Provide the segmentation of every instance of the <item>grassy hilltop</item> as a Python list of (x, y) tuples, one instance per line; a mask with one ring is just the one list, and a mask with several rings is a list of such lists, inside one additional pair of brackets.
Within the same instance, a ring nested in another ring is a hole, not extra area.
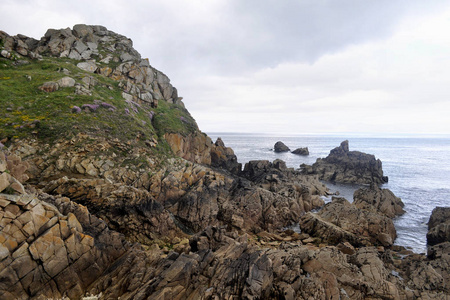
[[(0, 55), (0, 140), (4, 143), (30, 137), (41, 140), (53, 140), (64, 137), (69, 138), (81, 132), (91, 135), (103, 136), (112, 139), (118, 139), (123, 142), (140, 142), (161, 140), (165, 133), (179, 133), (185, 135), (198, 130), (195, 121), (186, 109), (181, 105), (163, 100), (152, 106), (136, 101), (125, 101), (123, 94), (125, 80), (112, 78), (96, 73), (88, 72), (76, 66), (81, 60), (49, 56), (44, 53), (40, 59), (33, 59), (22, 56), (13, 51), (8, 51), (9, 59)], [(56, 83), (67, 76), (75, 80), (75, 85), (62, 87), (60, 83), (58, 89), (50, 92), (44, 90), (45, 84), (49, 82)], [(108, 68), (113, 70), (119, 65), (114, 60), (109, 63), (98, 63), (99, 68)], [(101, 58), (106, 55), (99, 53)], [(0, 50), (4, 44), (3, 39)], [(77, 89), (83, 92), (77, 93)]]

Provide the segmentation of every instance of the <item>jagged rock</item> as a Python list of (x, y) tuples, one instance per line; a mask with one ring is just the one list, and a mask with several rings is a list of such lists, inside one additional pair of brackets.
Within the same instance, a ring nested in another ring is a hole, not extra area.
[(210, 152), (211, 158), (211, 166), (221, 168), (229, 171), (234, 174), (237, 174), (241, 172), (242, 166), (237, 160), (237, 158), (232, 149), (228, 147), (227, 148), (221, 139), (219, 137), (211, 148)]
[[(189, 242), (189, 253), (176, 253), (170, 252), (162, 256), (156, 247), (146, 256), (136, 251), (128, 252), (120, 268), (113, 268), (92, 286), (89, 292), (95, 294), (102, 292), (105, 298), (142, 298), (161, 299), (177, 297), (191, 299), (230, 299), (234, 298), (257, 299), (360, 299), (368, 298), (381, 299), (405, 299), (412, 298), (416, 295), (431, 295), (423, 287), (411, 289), (413, 284), (406, 286), (405, 282), (410, 278), (401, 279), (392, 275), (393, 267), (386, 264), (377, 249), (372, 247), (359, 248), (353, 255), (344, 254), (334, 247), (313, 248), (294, 243), (282, 243), (279, 248), (260, 247), (253, 244), (247, 235), (238, 236), (235, 232), (231, 232), (219, 227), (210, 227), (191, 238)], [(150, 266), (154, 266), (151, 272), (146, 272)], [(110, 278), (121, 278), (111, 282)], [(133, 274), (143, 274), (138, 277)]]
[(302, 155), (309, 155), (309, 152), (308, 147), (303, 147), (305, 148), (297, 148), (296, 150), (292, 151), (293, 154)]
[(356, 235), (349, 231), (347, 231), (340, 227), (326, 220), (315, 214), (309, 212), (303, 216), (300, 221), (300, 226), (302, 231), (314, 236), (319, 237), (323, 241), (325, 241), (331, 245), (335, 245), (343, 243), (349, 243), (358, 247), (358, 246), (369, 245), (369, 242), (365, 239)]
[(176, 235), (182, 233), (175, 224), (168, 211), (159, 203), (146, 191), (127, 186), (116, 184), (111, 184), (103, 180), (73, 179), (63, 178), (50, 182), (44, 187), (44, 191), (51, 193), (55, 193), (69, 197), (87, 205), (87, 207), (108, 223), (111, 228), (124, 234), (131, 240), (147, 243), (154, 238), (161, 237), (172, 238)]
[[(326, 186), (318, 180), (317, 176), (303, 175), (292, 169), (288, 169), (284, 161), (277, 159), (273, 163), (264, 160), (256, 161), (251, 161), (245, 164), (242, 174), (240, 175), (258, 184), (263, 188), (289, 196), (295, 197), (296, 192), (313, 195), (311, 203), (313, 207), (321, 207), (325, 203), (317, 196), (326, 194), (328, 190)], [(308, 206), (307, 211), (311, 210), (312, 208)]]
[(278, 153), (285, 152), (291, 151), (290, 150), (283, 142), (279, 141), (275, 143), (274, 147), (274, 151)]
[(309, 213), (302, 217), (300, 221), (300, 227), (304, 232), (328, 242), (333, 245), (343, 242), (348, 242), (354, 246), (375, 245), (391, 246), (396, 238), (396, 231), (393, 223), (391, 219), (368, 210), (360, 209), (348, 202), (346, 199), (333, 197), (333, 201), (327, 204), (316, 214)]
[(442, 243), (431, 246), (428, 247), (428, 257), (431, 261), (430, 260), (430, 264), (438, 274), (442, 277), (443, 281), (442, 281), (444, 285), (443, 288), (447, 293), (450, 292), (450, 242), (447, 241)]
[(185, 137), (180, 134), (166, 134), (165, 138), (171, 147), (173, 152), (177, 155), (185, 159), (196, 163), (200, 163), (226, 169), (232, 173), (237, 174), (241, 171), (242, 165), (236, 161), (237, 159), (232, 149), (225, 146), (219, 138), (214, 145), (208, 136), (198, 132), (193, 134), (192, 134)]
[(428, 223), (427, 244), (431, 246), (441, 243), (450, 242), (450, 207), (437, 207), (433, 209), (433, 210)]
[(25, 162), (22, 162), (21, 158), (13, 154), (7, 153), (0, 151), (0, 192), (6, 191), (7, 192), (15, 192), (21, 194), (25, 193), (25, 190), (22, 184), (29, 178), (25, 173), (29, 166), (29, 164)]
[[(0, 201), (10, 203), (5, 206), (0, 206), (1, 223), (0, 242), (0, 294), (3, 299), (53, 298), (65, 295), (74, 298), (80, 297), (89, 285), (118, 258), (123, 254), (129, 246), (124, 239), (117, 234), (109, 231), (102, 221), (91, 215), (86, 210), (82, 227), (75, 216), (69, 214), (69, 219), (59, 211), (56, 207), (29, 195), (0, 197)], [(46, 196), (50, 200), (61, 203), (61, 198), (54, 198)], [(75, 212), (81, 207), (71, 202)], [(14, 218), (4, 218), (9, 215)], [(65, 204), (71, 203), (66, 199)], [(86, 234), (85, 229), (91, 233)]]
[(171, 147), (173, 152), (178, 156), (192, 162), (205, 164), (210, 165), (211, 163), (211, 148), (213, 144), (209, 137), (200, 133), (193, 134), (185, 137), (180, 134), (169, 134), (169, 133), (165, 135), (166, 142), (167, 141)]
[(319, 158), (312, 166), (301, 164), (303, 174), (318, 174), (320, 179), (333, 182), (364, 184), (369, 184), (373, 183), (378, 184), (386, 183), (388, 180), (387, 176), (383, 176), (382, 164), (379, 159), (375, 159), (374, 155), (364, 153), (356, 151), (349, 151), (348, 141), (343, 141), (340, 146), (330, 151), (330, 154), (324, 159)]
[[(249, 161), (249, 162), (245, 164), (244, 169), (242, 175), (247, 178), (254, 181), (262, 176), (264, 176), (273, 168), (273, 164), (270, 161), (266, 160), (257, 160), (253, 161)], [(281, 168), (286, 167), (285, 163)]]
[(356, 207), (369, 210), (374, 209), (390, 218), (393, 218), (397, 216), (403, 215), (405, 212), (403, 208), (404, 204), (401, 199), (397, 197), (388, 189), (383, 189), (379, 188), (376, 184), (371, 184), (370, 188), (360, 188), (354, 192), (354, 199), (353, 203)]

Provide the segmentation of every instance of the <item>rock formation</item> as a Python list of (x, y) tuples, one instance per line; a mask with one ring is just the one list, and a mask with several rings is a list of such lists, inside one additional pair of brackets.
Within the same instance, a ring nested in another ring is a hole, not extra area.
[(368, 210), (372, 209), (385, 215), (390, 218), (393, 218), (397, 216), (403, 215), (405, 212), (403, 208), (404, 204), (401, 199), (397, 197), (388, 189), (383, 189), (379, 188), (376, 184), (371, 184), (369, 188), (361, 188), (355, 191), (353, 204), (359, 208)]
[[(0, 194), (0, 299), (50, 298), (67, 296), (73, 298), (81, 296), (90, 284), (96, 280), (107, 268), (131, 246), (120, 234), (109, 230), (108, 226), (100, 219), (90, 214), (85, 207), (71, 202), (68, 198), (54, 197), (41, 193), (37, 196), (21, 191), (19, 195)], [(24, 166), (19, 157), (14, 160), (9, 160), (8, 170), (16, 170)], [(54, 206), (65, 207), (65, 213), (61, 212)], [(23, 178), (20, 172), (10, 172)], [(2, 187), (0, 193), (6, 191), (9, 187)], [(1, 152), (0, 157), (10, 157)]]
[(392, 246), (396, 236), (396, 231), (393, 223), (390, 218), (367, 209), (360, 209), (343, 198), (333, 197), (333, 201), (327, 204), (316, 214), (309, 212), (301, 218), (300, 227), (303, 231), (328, 243), (338, 245), (336, 244), (348, 242), (356, 247), (373, 245)]
[[(124, 36), (115, 33), (102, 26), (91, 26), (80, 24), (74, 26), (72, 30), (68, 28), (59, 30), (49, 29), (40, 41), (22, 35), (10, 36), (3, 32), (1, 33), (5, 51), (15, 50), (18, 54), (32, 58), (40, 58), (44, 55), (49, 55), (57, 57), (66, 57), (80, 61), (77, 65), (82, 70), (107, 76), (122, 82), (123, 97), (127, 100), (139, 103), (148, 103), (156, 107), (159, 100), (163, 99), (171, 103), (182, 103), (177, 94), (177, 90), (171, 85), (170, 81), (166, 75), (150, 66), (148, 59), (142, 59), (140, 55), (132, 46), (132, 41)], [(50, 92), (56, 90), (58, 86), (56, 82), (44, 84), (43, 89)], [(118, 66), (114, 69), (104, 65), (114, 61)], [(50, 90), (46, 87), (54, 86)]]
[(300, 147), (302, 148), (298, 148), (291, 152), (291, 153), (299, 155), (305, 155), (305, 156), (309, 155), (309, 151), (308, 147)]
[(22, 162), (21, 158), (15, 155), (7, 155), (3, 152), (0, 151), (0, 191), (6, 190), (8, 192), (14, 192), (23, 194), (25, 191), (22, 183), (29, 179), (25, 172), (29, 166), (26, 162)]
[(279, 141), (275, 143), (274, 148), (274, 152), (279, 153), (285, 152), (289, 152), (290, 151), (289, 147), (286, 146), (283, 142)]
[(222, 140), (219, 137), (216, 142), (212, 143), (211, 139), (203, 133), (196, 133), (186, 136), (175, 133), (167, 133), (165, 138), (176, 155), (193, 162), (209, 165), (227, 170), (234, 174), (238, 174), (242, 170), (242, 165), (237, 162), (237, 158), (231, 148), (225, 146)]
[(340, 146), (330, 151), (330, 153), (327, 157), (322, 159), (320, 158), (311, 166), (303, 164), (301, 166), (303, 174), (318, 174), (320, 179), (327, 181), (345, 183), (368, 184), (374, 183), (377, 184), (387, 183), (388, 177), (383, 175), (382, 164), (380, 160), (374, 158), (376, 156), (356, 151), (349, 151), (348, 141), (343, 141)]
[[(0, 299), (78, 299), (90, 295), (90, 299), (416, 299), (446, 299), (449, 295), (449, 235), (441, 235), (441, 228), (447, 228), (439, 210), (430, 221), (429, 256), (415, 254), (392, 243), (396, 235), (391, 218), (401, 213), (402, 202), (388, 191), (373, 187), (356, 191), (354, 205), (343, 199), (335, 199), (316, 213), (310, 212), (323, 206), (327, 189), (319, 180), (323, 173), (307, 174), (288, 168), (283, 161), (251, 161), (242, 168), (232, 150), (219, 139), (214, 143), (199, 130), (167, 76), (154, 68), (133, 49), (131, 40), (100, 26), (77, 25), (72, 29), (49, 30), (40, 41), (22, 35), (12, 36), (0, 31), (0, 59), (11, 97), (0, 103), (2, 113), (0, 131)], [(348, 151), (348, 144), (344, 143), (329, 155), (342, 164), (332, 168), (334, 178), (379, 179), (381, 167), (373, 156)], [(358, 167), (342, 174), (343, 167), (353, 163)], [(300, 219), (302, 233), (292, 230)]]

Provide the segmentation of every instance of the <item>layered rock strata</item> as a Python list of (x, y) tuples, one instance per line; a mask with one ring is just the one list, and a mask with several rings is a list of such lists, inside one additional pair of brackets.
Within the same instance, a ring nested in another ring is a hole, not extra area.
[[(36, 195), (24, 193), (18, 195), (0, 194), (0, 299), (59, 298), (65, 297), (77, 298), (84, 294), (88, 287), (117, 259), (131, 246), (122, 236), (116, 232), (110, 231), (105, 222), (89, 213), (84, 206), (71, 202), (68, 198), (52, 196), (40, 193)], [(58, 211), (55, 205), (66, 208)]]

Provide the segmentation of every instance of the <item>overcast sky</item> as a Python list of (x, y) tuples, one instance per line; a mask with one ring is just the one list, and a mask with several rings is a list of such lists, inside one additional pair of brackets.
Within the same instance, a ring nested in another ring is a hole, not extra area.
[(428, 134), (450, 134), (450, 1), (396, 0), (190, 0), (139, 1), (97, 0), (62, 1), (58, 0), (1, 0), (0, 5), (0, 29), (11, 35), (20, 33), (38, 39), (50, 28), (67, 28), (80, 23), (102, 25), (133, 40), (134, 46), (153, 66), (168, 75), (203, 132), (252, 132), (292, 134), (323, 133)]

